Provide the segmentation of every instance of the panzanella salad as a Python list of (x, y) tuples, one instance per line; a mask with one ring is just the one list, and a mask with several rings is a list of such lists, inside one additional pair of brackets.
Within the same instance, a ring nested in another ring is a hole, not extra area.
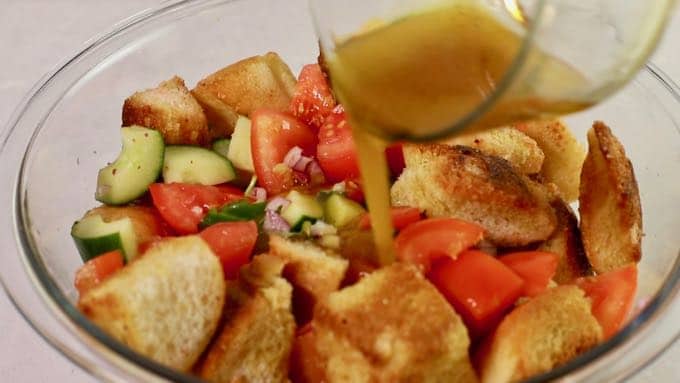
[[(604, 123), (596, 121), (587, 135), (587, 152), (562, 122), (555, 120), (529, 122), (461, 135), (442, 142), (427, 144), (395, 144), (386, 151), (392, 178), (391, 195), (396, 263), (379, 265), (364, 202), (351, 125), (331, 90), (323, 67), (314, 63), (303, 67), (297, 79), (277, 54), (269, 53), (234, 63), (204, 78), (190, 91), (178, 76), (130, 96), (123, 104), (122, 150), (116, 160), (99, 171), (95, 198), (102, 204), (87, 212), (73, 225), (71, 235), (85, 264), (74, 274), (81, 312), (109, 335), (141, 354), (167, 366), (215, 382), (396, 382), (401, 381), (514, 382), (551, 370), (613, 336), (627, 321), (635, 295), (642, 229), (640, 203), (633, 169), (620, 143)], [(578, 199), (579, 217), (569, 206)]]

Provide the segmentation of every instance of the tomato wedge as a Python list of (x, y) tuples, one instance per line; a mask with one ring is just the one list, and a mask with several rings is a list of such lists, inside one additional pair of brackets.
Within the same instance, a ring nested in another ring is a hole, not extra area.
[(341, 104), (337, 106), (331, 114), (327, 116), (318, 133), (319, 143), (317, 149), (317, 155), (319, 163), (325, 174), (328, 179), (333, 182), (337, 182), (348, 179), (353, 179), (358, 178), (360, 174), (356, 147), (353, 140), (352, 134), (352, 130), (347, 120), (345, 112)]
[(300, 184), (304, 178), (296, 177), (295, 171), (282, 163), (286, 155), (292, 148), (298, 146), (303, 150), (303, 154), (307, 156), (315, 156), (317, 140), (315, 133), (308, 127), (293, 117), (284, 113), (262, 109), (256, 111), (252, 114), (251, 147), (255, 172), (258, 178), (258, 182), (271, 195), (279, 194), (296, 186), (305, 186)]
[(461, 252), (474, 245), (482, 239), (484, 231), (482, 227), (472, 223), (451, 218), (430, 218), (409, 225), (398, 234), (395, 240), (396, 255), (400, 260), (415, 263), (427, 273), (430, 269), (432, 262), (441, 257), (455, 258)]
[(550, 252), (534, 251), (528, 251), (524, 252), (517, 252), (505, 255), (499, 258), (500, 261), (511, 269), (525, 281), (523, 295), (530, 297), (536, 296), (545, 290), (556, 272), (559, 259), (558, 255)]
[(243, 198), (243, 192), (236, 188), (228, 186), (210, 186), (175, 183), (168, 184), (156, 183), (149, 186), (150, 193), (154, 204), (163, 219), (179, 234), (193, 234), (198, 232), (198, 225), (210, 208), (221, 206), (229, 202)]
[[(421, 220), (422, 217), (420, 209), (411, 207), (405, 207), (392, 207), (390, 213), (393, 226), (395, 230), (402, 230), (411, 224)], [(365, 213), (359, 222), (359, 229), (369, 229), (371, 225), (370, 213)]]
[(310, 64), (304, 66), (299, 75), (296, 89), (290, 104), (290, 110), (293, 115), (309, 126), (315, 129), (319, 129), (327, 116), (331, 113), (336, 104), (326, 77), (318, 64)]
[(396, 143), (391, 145), (386, 148), (385, 153), (387, 158), (387, 162), (389, 167), (391, 176), (395, 179), (399, 177), (403, 171), (405, 167), (405, 160), (403, 152), (403, 144), (399, 143)]
[(249, 262), (250, 256), (256, 243), (258, 235), (258, 229), (257, 224), (253, 221), (238, 221), (236, 222), (223, 222), (208, 227), (199, 234), (206, 242), (219, 258), (223, 268), (224, 274), (226, 279), (234, 279), (238, 277), (240, 268)]
[(468, 250), (461, 253), (455, 260), (445, 257), (434, 263), (431, 271), (427, 276), (462, 317), (474, 337), (483, 335), (499, 322), (506, 310), (510, 308), (521, 295), (524, 283), (522, 279), (509, 268), (492, 256), (477, 250)]
[(637, 269), (636, 265), (631, 265), (592, 277), (580, 278), (576, 280), (576, 285), (583, 289), (592, 302), (592, 312), (602, 327), (605, 339), (610, 337), (616, 333), (624, 324), (633, 306), (637, 285)]
[(118, 250), (114, 250), (100, 255), (90, 260), (81, 266), (77, 271), (75, 277), (74, 285), (81, 297), (88, 291), (98, 285), (124, 266), (122, 253)]

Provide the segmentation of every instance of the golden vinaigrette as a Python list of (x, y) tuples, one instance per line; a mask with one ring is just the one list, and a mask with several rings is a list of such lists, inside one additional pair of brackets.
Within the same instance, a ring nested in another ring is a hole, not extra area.
[[(347, 110), (354, 124), (363, 182), (381, 261), (385, 264), (392, 260), (392, 229), (389, 219), (389, 185), (383, 152), (384, 146), (376, 137), (389, 139), (430, 138), (449, 132), (496, 92), (521, 51), (524, 38), (505, 25), (487, 9), (473, 1), (461, 0), (451, 5), (410, 15), (383, 26), (378, 26), (338, 44), (328, 63), (334, 88)], [(552, 94), (569, 95), (588, 86), (585, 79), (569, 66), (537, 49), (528, 50), (524, 63), (511, 85), (481, 117), (465, 127), (488, 128), (515, 121), (565, 113), (585, 108), (590, 102), (551, 98)]]

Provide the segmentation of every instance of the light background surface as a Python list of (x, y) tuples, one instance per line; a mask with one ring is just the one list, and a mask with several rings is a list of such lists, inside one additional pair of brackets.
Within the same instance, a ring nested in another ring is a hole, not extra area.
[[(0, 130), (4, 126), (13, 110), (23, 96), (37, 80), (59, 62), (76, 53), (86, 40), (108, 29), (116, 22), (132, 14), (158, 4), (160, 0), (0, 0)], [(5, 294), (0, 291), (0, 382), (94, 382), (95, 380), (62, 356), (30, 328), (11, 304)], [(652, 60), (676, 82), (680, 82), (680, 7), (676, 7), (673, 20), (660, 46)], [(676, 342), (663, 356), (629, 380), (634, 383), (651, 382), (657, 383), (680, 382), (680, 342)]]

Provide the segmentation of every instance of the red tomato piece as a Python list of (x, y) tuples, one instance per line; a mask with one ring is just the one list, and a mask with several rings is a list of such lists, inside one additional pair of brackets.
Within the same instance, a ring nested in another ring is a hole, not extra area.
[(74, 285), (81, 297), (88, 291), (98, 285), (124, 266), (123, 255), (119, 250), (115, 250), (100, 255), (88, 261), (76, 271)]
[(530, 297), (536, 296), (545, 290), (556, 271), (559, 259), (558, 255), (553, 253), (538, 251), (528, 251), (524, 252), (517, 252), (505, 255), (498, 259), (511, 269), (525, 281), (523, 295)]
[(361, 204), (365, 203), (365, 198), (363, 192), (360, 181), (358, 180), (345, 180), (345, 189), (344, 193), (346, 197), (355, 201)]
[(150, 193), (154, 204), (163, 219), (179, 234), (193, 234), (198, 232), (198, 225), (210, 208), (218, 207), (233, 201), (244, 198), (241, 190), (228, 186), (210, 186), (175, 183), (168, 184), (156, 183), (149, 186)]
[(637, 269), (636, 265), (631, 265), (592, 277), (580, 278), (576, 280), (576, 284), (585, 291), (586, 295), (592, 300), (592, 312), (602, 327), (605, 339), (611, 337), (624, 325), (633, 305), (637, 286)]
[(331, 113), (336, 104), (326, 77), (318, 64), (310, 64), (303, 67), (298, 78), (296, 89), (290, 104), (290, 110), (293, 115), (309, 126), (315, 129), (319, 129), (327, 116)]
[(303, 150), (303, 154), (307, 156), (315, 156), (317, 140), (316, 136), (311, 129), (293, 117), (284, 113), (262, 109), (255, 111), (252, 115), (251, 148), (255, 172), (258, 178), (258, 183), (267, 190), (269, 195), (279, 194), (296, 186), (306, 186), (299, 185), (301, 178), (295, 176), (295, 172), (283, 163), (285, 156), (293, 147), (298, 146)]
[(341, 105), (334, 109), (332, 114), (328, 115), (320, 129), (318, 135), (319, 143), (317, 149), (317, 155), (319, 163), (325, 174), (328, 179), (333, 182), (338, 182), (344, 180), (357, 178), (360, 174), (356, 147), (353, 140), (352, 134), (352, 130), (347, 120), (345, 112)]
[[(420, 209), (416, 208), (401, 206), (403, 207), (392, 207), (390, 213), (393, 226), (395, 230), (401, 230), (418, 221), (422, 218)], [(359, 222), (360, 229), (369, 229), (371, 225), (370, 213), (365, 213)]]
[(461, 316), (470, 330), (472, 335), (476, 337), (482, 335), (491, 329), (499, 322), (506, 310), (510, 308), (521, 295), (523, 287), (523, 280), (509, 268), (492, 256), (477, 250), (469, 250), (461, 253), (455, 260), (447, 257), (442, 258), (434, 264), (428, 277)]
[(417, 264), (427, 273), (430, 269), (432, 262), (441, 257), (448, 257), (454, 259), (463, 251), (479, 242), (483, 238), (484, 229), (476, 224), (451, 218), (431, 218), (411, 224), (400, 232), (395, 239), (396, 258)]
[(209, 226), (200, 233), (201, 238), (205, 240), (218, 257), (222, 265), (224, 273), (226, 279), (234, 279), (238, 277), (240, 268), (249, 262), (250, 256), (257, 240), (258, 234), (257, 224), (253, 221), (238, 221), (236, 222), (224, 222)]
[(405, 160), (403, 152), (403, 144), (399, 143), (395, 143), (386, 148), (385, 152), (391, 176), (396, 179), (400, 176), (403, 171), (405, 167)]

